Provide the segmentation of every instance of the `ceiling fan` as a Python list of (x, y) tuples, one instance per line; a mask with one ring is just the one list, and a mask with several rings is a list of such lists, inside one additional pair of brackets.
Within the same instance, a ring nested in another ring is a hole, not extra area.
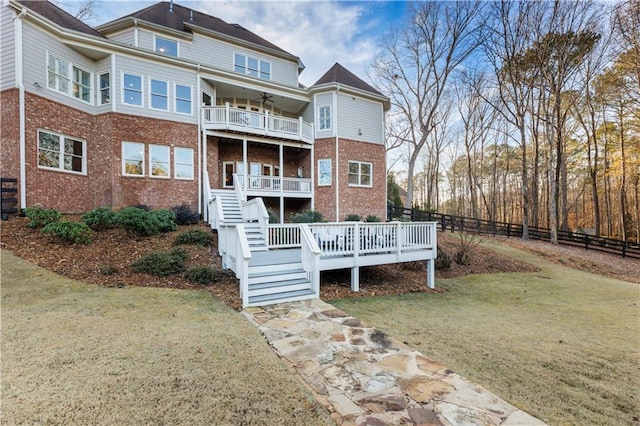
[(266, 104), (266, 103), (273, 102), (272, 97), (273, 99), (273, 95), (270, 95), (265, 92), (261, 95), (262, 96), (253, 100), (260, 101)]

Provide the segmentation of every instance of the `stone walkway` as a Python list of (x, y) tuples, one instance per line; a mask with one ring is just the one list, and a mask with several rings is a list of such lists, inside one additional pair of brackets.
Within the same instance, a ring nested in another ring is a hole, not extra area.
[(247, 309), (242, 313), (257, 326), (277, 353), (304, 382), (320, 403), (327, 407), (337, 424), (344, 425), (542, 425), (543, 423), (418, 352), (326, 303), (319, 300), (309, 300)]

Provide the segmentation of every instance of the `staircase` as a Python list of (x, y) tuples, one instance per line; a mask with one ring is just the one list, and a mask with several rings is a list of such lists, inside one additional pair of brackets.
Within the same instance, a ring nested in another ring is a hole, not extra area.
[[(219, 234), (228, 230), (228, 225), (242, 224), (244, 229), (251, 256), (249, 260), (245, 286), (247, 294), (244, 301), (244, 306), (257, 306), (320, 297), (314, 290), (308, 274), (303, 267), (300, 249), (284, 250), (269, 250), (267, 246), (267, 237), (258, 220), (249, 220), (245, 217), (252, 215), (247, 213), (243, 214), (243, 208), (247, 206), (241, 202), (238, 192), (228, 190), (211, 190), (211, 196), (221, 208), (218, 212), (217, 226)], [(243, 274), (235, 268), (231, 266), (240, 278)], [(225, 251), (222, 256), (236, 256)], [(230, 265), (238, 264), (230, 261)]]

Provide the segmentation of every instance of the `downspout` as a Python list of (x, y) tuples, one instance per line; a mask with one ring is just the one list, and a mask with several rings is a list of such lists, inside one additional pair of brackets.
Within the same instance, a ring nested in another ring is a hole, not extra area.
[(27, 9), (23, 8), (21, 12), (14, 18), (15, 26), (15, 42), (14, 46), (15, 54), (15, 63), (16, 83), (19, 90), (19, 136), (20, 186), (20, 205), (21, 209), (26, 209), (26, 140), (25, 127), (26, 123), (25, 114), (25, 90), (23, 82), (22, 31), (22, 19), (27, 13)]
[(336, 177), (336, 201), (335, 212), (336, 216), (335, 220), (336, 222), (340, 221), (340, 206), (339, 175), (339, 146), (338, 125), (337, 102), (337, 96), (340, 90), (340, 84), (338, 83), (336, 92), (333, 97), (333, 109), (335, 144), (336, 171), (335, 175)]
[(139, 43), (138, 30), (138, 21), (135, 17), (134, 20), (134, 45), (135, 47), (139, 47), (138, 45)]
[(202, 187), (203, 175), (203, 169), (202, 165), (204, 160), (202, 156), (203, 149), (202, 144), (204, 138), (201, 137), (202, 120), (203, 108), (202, 110), (201, 93), (200, 68), (200, 64), (198, 64), (196, 71), (197, 82), (196, 89), (196, 98), (198, 127), (197, 132), (198, 138), (197, 142), (198, 150), (198, 169), (197, 173), (198, 179), (197, 183), (198, 201), (198, 212), (201, 216), (202, 212), (203, 191)]

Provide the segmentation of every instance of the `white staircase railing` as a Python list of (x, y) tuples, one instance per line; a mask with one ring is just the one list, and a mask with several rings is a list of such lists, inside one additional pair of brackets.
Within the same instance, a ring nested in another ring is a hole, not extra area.
[(303, 268), (306, 274), (307, 278), (311, 284), (311, 288), (314, 293), (315, 297), (319, 297), (320, 293), (320, 259), (321, 251), (307, 224), (302, 224), (299, 226), (301, 245), (301, 257)]
[(300, 230), (300, 226), (296, 224), (269, 224), (267, 228), (267, 248), (272, 249), (295, 248), (300, 247), (301, 243)]

